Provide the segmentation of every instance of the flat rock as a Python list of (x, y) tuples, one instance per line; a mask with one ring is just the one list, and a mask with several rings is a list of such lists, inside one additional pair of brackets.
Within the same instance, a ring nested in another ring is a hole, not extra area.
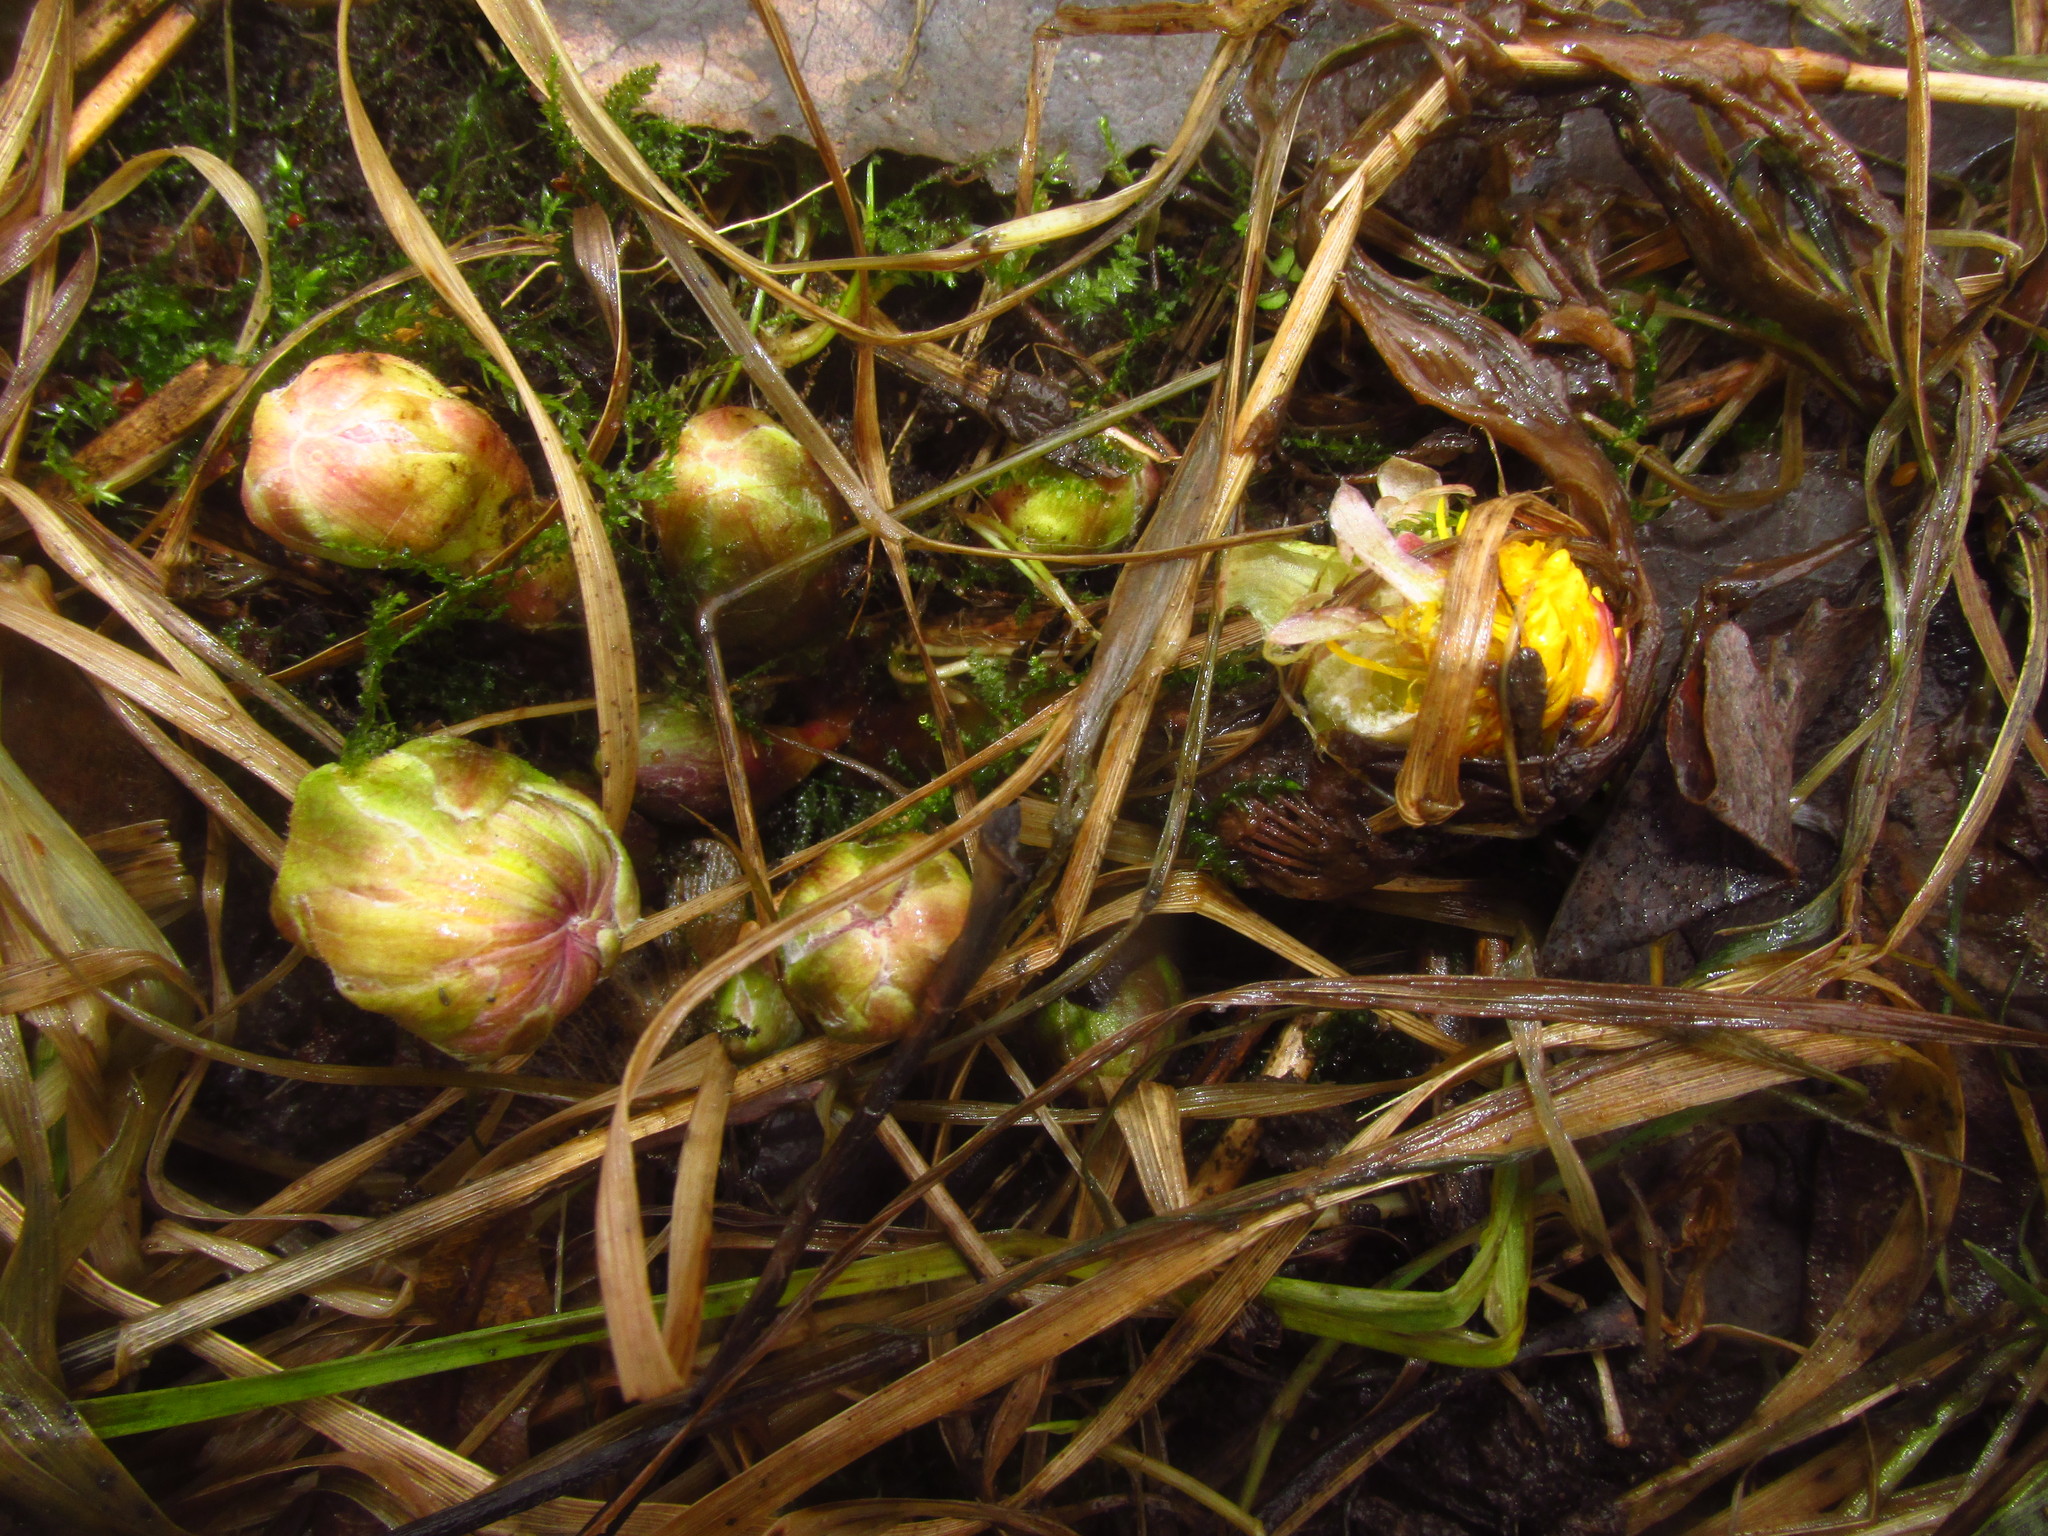
[[(777, 0), (808, 87), (844, 164), (850, 165), (878, 148), (984, 165), (994, 185), (1013, 186), (1034, 32), (1055, 12), (1056, 0)], [(674, 120), (767, 138), (805, 135), (803, 115), (750, 0), (548, 0), (573, 62), (600, 89), (644, 64), (662, 66), (647, 105)], [(1041, 137), (1041, 166), (1064, 154), (1071, 184), (1092, 190), (1110, 160), (1104, 125), (1120, 151), (1172, 139), (1216, 43), (1212, 35), (1162, 37), (1081, 37), (1062, 40)]]

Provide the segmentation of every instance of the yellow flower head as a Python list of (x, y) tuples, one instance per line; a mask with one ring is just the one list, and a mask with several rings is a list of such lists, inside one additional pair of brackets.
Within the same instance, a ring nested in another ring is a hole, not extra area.
[[(1534, 651), (1544, 664), (1543, 731), (1557, 731), (1578, 699), (1604, 707), (1614, 695), (1617, 680), (1618, 632), (1603, 597), (1566, 550), (1539, 539), (1521, 538), (1504, 543), (1497, 556), (1500, 581), (1488, 657), (1495, 669), (1507, 661), (1511, 643)], [(1420, 701), (1441, 616), (1441, 600), (1426, 599), (1399, 605), (1353, 633), (1327, 642), (1327, 655), (1313, 663), (1303, 693), (1317, 729), (1342, 726), (1388, 742), (1405, 739)], [(1502, 737), (1497, 691), (1489, 684), (1474, 693), (1466, 751), (1497, 749)], [(1537, 744), (1519, 743), (1520, 751), (1534, 750)]]

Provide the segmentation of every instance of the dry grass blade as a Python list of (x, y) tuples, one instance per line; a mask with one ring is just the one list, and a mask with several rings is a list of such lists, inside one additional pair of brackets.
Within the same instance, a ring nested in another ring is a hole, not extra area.
[(271, 263), (268, 221), (261, 201), (247, 179), (215, 154), (194, 145), (145, 152), (129, 159), (70, 212), (48, 214), (14, 234), (0, 248), (0, 276), (11, 277), (40, 257), (48, 258), (61, 235), (86, 227), (124, 198), (160, 167), (175, 159), (185, 161), (200, 173), (240, 221), (258, 255), (258, 280), (236, 344), (238, 353), (253, 347), (271, 311)]
[[(585, 1136), (483, 1177), (463, 1187), (331, 1239), (264, 1271), (226, 1281), (183, 1301), (155, 1309), (122, 1326), (118, 1343), (124, 1363), (145, 1358), (165, 1345), (392, 1254), (401, 1253), (472, 1220), (514, 1208), (603, 1156), (606, 1147), (600, 1137)], [(734, 1085), (734, 1101), (742, 1105), (811, 1078), (862, 1054), (862, 1049), (818, 1040), (782, 1053), (741, 1072)], [(627, 1136), (635, 1141), (686, 1126), (694, 1111), (694, 1099), (635, 1115), (628, 1121)], [(76, 1352), (76, 1364), (100, 1363), (114, 1356), (114, 1340), (100, 1337)]]
[(69, 660), (101, 684), (240, 763), (288, 799), (311, 766), (252, 722), (237, 706), (211, 694), (198, 692), (172, 671), (55, 613), (41, 571), (0, 573), (0, 625)]
[(0, 187), (10, 182), (19, 166), (59, 66), (57, 36), (66, 9), (59, 0), (39, 0), (28, 16), (16, 50), (14, 68), (0, 97)]
[(149, 970), (169, 978), (182, 979), (182, 971), (171, 958), (157, 950), (100, 949), (76, 952), (59, 959), (16, 961), (0, 968), (0, 1013), (14, 1014), (30, 1011), (111, 984), (138, 971)]
[(593, 296), (613, 345), (612, 368), (603, 409), (585, 447), (585, 455), (595, 463), (606, 459), (621, 427), (630, 392), (632, 364), (625, 319), (617, 245), (608, 217), (595, 204), (578, 207), (572, 221), (572, 252)]
[(1331, 1468), (1328, 1476), (1277, 1523), (1270, 1527), (1269, 1536), (1292, 1536), (1331, 1500), (1347, 1488), (1430, 1418), (1430, 1414), (1417, 1415), (1368, 1443), (1362, 1450)]
[[(1533, 1151), (1545, 1143), (1524, 1087), (1497, 1091), (1392, 1142), (1263, 1189), (1237, 1211), (1227, 1196), (1172, 1222), (1140, 1224), (1118, 1236), (1110, 1268), (1018, 1318), (1008, 1320), (796, 1440), (732, 1479), (673, 1524), (674, 1536), (713, 1530), (758, 1530), (771, 1511), (854, 1459), (906, 1430), (983, 1395), (1149, 1301), (1236, 1256), (1275, 1230), (1446, 1161), (1505, 1159)], [(1655, 1046), (1577, 1067), (1557, 1088), (1559, 1119), (1574, 1139), (1640, 1123), (1676, 1109), (1725, 1100), (1801, 1074), (1800, 1069), (1746, 1062), (1731, 1065), (1671, 1047)], [(1806, 1045), (1812, 1063), (1834, 1070), (1853, 1063), (1889, 1061), (1897, 1051), (1829, 1036)], [(1076, 1058), (1077, 1065), (1124, 1048), (1147, 1022), (1141, 1021)], [(1203, 1217), (1229, 1212), (1236, 1224), (1218, 1234)], [(899, 1201), (917, 1197), (915, 1184)]]
[(2027, 576), (2029, 637), (2021, 673), (2012, 690), (2008, 713), (1992, 745), (1975, 787), (1942, 853), (1892, 927), (1884, 945), (1887, 951), (1895, 950), (1909, 938), (1948, 889), (1975, 846), (2006, 786), (2024, 735), (2030, 729), (2048, 671), (2048, 624), (2041, 619), (2042, 604), (2048, 601), (2048, 559), (2039, 530), (2023, 525), (2016, 532)]
[(1373, 975), (1326, 981), (1285, 981), (1240, 988), (1184, 1005), (1184, 1015), (1223, 1003), (1244, 1007), (1395, 1008), (1426, 1014), (1482, 1013), (1502, 1017), (1513, 1014), (1661, 1029), (1693, 1027), (1750, 1030), (1805, 1030), (1824, 1035), (1940, 1043), (2024, 1046), (2041, 1043), (2035, 1035), (2012, 1027), (1895, 1007), (1790, 996), (1544, 979)]
[(718, 962), (703, 969), (673, 995), (643, 1033), (623, 1073), (606, 1140), (596, 1219), (600, 1279), (612, 1328), (626, 1327), (644, 1335), (654, 1331), (652, 1298), (641, 1253), (640, 1210), (632, 1164), (628, 1111), (658, 1057), (692, 1010), (711, 998), (716, 989), (747, 965), (764, 958), (792, 934), (842, 909), (976, 831), (1031, 786), (1058, 752), (1065, 732), (1057, 725), (1044, 736), (1024, 763), (961, 819), (937, 833), (922, 837), (795, 917), (782, 917), (734, 945)]
[(1410, 746), (1403, 759), (1396, 786), (1396, 809), (1409, 825), (1427, 825), (1447, 819), (1463, 806), (1458, 780), (1475, 697), (1491, 640), (1499, 581), (1496, 558), (1518, 503), (1503, 497), (1474, 506), (1466, 519), (1445, 591), (1444, 606)]
[[(1958, 600), (1993, 681), (2009, 708), (2013, 701), (2016, 677), (2009, 650), (1992, 611), (1989, 593), (1968, 549), (1958, 559), (1953, 577)], [(2031, 719), (2025, 721), (2023, 741), (2031, 758), (2044, 775), (2048, 775), (2048, 739)]]
[[(1234, 515), (1264, 448), (1273, 415), (1291, 390), (1327, 309), (1365, 213), (1441, 121), (1449, 87), (1439, 79), (1408, 94), (1389, 132), (1371, 147), (1322, 211), (1322, 237), (1238, 411), (1227, 423), (1221, 416), (1234, 392), (1223, 389), (1175, 472), (1168, 491), (1140, 540), (1140, 549), (1204, 542), (1220, 537)], [(1094, 664), (1081, 687), (1054, 835), (1055, 856), (1073, 852), (1053, 905), (1062, 945), (1075, 934), (1135, 760), (1140, 723), (1149, 716), (1160, 680), (1188, 633), (1200, 563), (1184, 559), (1134, 568), (1120, 581)]]
[[(163, 831), (87, 848), (0, 752), (0, 1394), (0, 1494), (67, 1528), (195, 1534), (369, 1519), (415, 1535), (1140, 1536), (1157, 1516), (1272, 1536), (1408, 1515), (1419, 1469), (1454, 1497), (1624, 1530), (2013, 1528), (2048, 1500), (2043, 1317), (2018, 1198), (2045, 1180), (2039, 968), (2011, 950), (2048, 877), (2037, 709), (2048, 683), (2048, 543), (2030, 486), (2048, 467), (2048, 406), (2031, 357), (2048, 315), (2042, 123), (2022, 126), (2002, 202), (1983, 167), (1936, 175), (1933, 102), (2000, 102), (2048, 117), (2048, 81), (1993, 74), (1922, 0), (1908, 0), (1896, 69), (1584, 15), (1472, 20), (1436, 4), (1294, 22), (1282, 0), (1064, 4), (1032, 45), (1017, 188), (865, 147), (828, 6), (752, 0), (734, 44), (775, 56), (811, 142), (752, 142), (669, 115), (679, 82), (593, 69), (581, 0), (484, 0), (481, 39), (425, 0), (213, 34), (112, 137), (105, 129), (222, 0), (33, 0), (0, 104), (0, 274), (22, 318), (0, 367), (0, 515), (28, 553), (0, 566), (0, 637), (24, 656), (9, 718), (73, 697), (146, 783)], [(342, 1009), (264, 921), (284, 812), (309, 765), (396, 735), (465, 738), (595, 789), (649, 906), (601, 982), (527, 1059), (437, 1067)], [(428, 567), (322, 561), (263, 518), (253, 406), (312, 351), (389, 350), (520, 403), (520, 522), (421, 602)], [(738, 586), (688, 561), (690, 426), (710, 414), (795, 437), (823, 543)], [(793, 955), (822, 926), (956, 851), (972, 872), (894, 1045), (856, 1044)], [(1193, 95), (1090, 190), (1041, 153), (1063, 37), (1187, 32)], [(1811, 1273), (1840, 1277), (1815, 1325), (1720, 1322), (1714, 1269), (1752, 1232), (1754, 1163), (1791, 1125)], [(1499, 1416), (1545, 1418), (1561, 1390), (1624, 1456), (1550, 1476), (1472, 1455)], [(1749, 636), (1757, 691), (1696, 645), (1672, 711), (1655, 644), (1678, 566), (1723, 641)], [(1508, 202), (1446, 142), (1492, 131), (1505, 90), (1521, 135), (1578, 117)], [(1904, 176), (1886, 179), (1801, 90), (1895, 96)], [(680, 769), (712, 786), (691, 822), (657, 800), (654, 703), (700, 725)], [(534, 619), (516, 582), (562, 518), (582, 607)], [(1778, 888), (1655, 884), (1744, 838), (1785, 874)], [(922, 4), (896, 88), (982, 61)], [(724, 989), (743, 976), (788, 1047), (738, 1068)], [(867, 838), (880, 862), (793, 917), (788, 879)], [(1730, 689), (1799, 725), (1757, 732), (1759, 832), (1736, 826), (1748, 743)], [(1034, 529), (1046, 490), (1115, 503), (1102, 540)], [(1604, 118), (1637, 181), (1587, 196), (1572, 158)], [(1271, 641), (1279, 624), (1400, 646), (1323, 654)], [(1646, 868), (1627, 865), (1630, 825), (1686, 796)], [(1854, 4), (1800, 0), (1860, 48), (1887, 38)], [(779, 626), (767, 593), (803, 585), (834, 622)], [(1860, 528), (1785, 554), (1806, 512), (1855, 518)], [(2014, 0), (2016, 48), (2048, 37), (2048, 0)], [(1950, 584), (1986, 669), (1951, 664)], [(1712, 1445), (1687, 1428), (1696, 1388), (1726, 1409)], [(1673, 92), (1700, 110), (1700, 134), (1667, 132)], [(379, 278), (384, 232), (413, 266)]]
[[(74, 522), (36, 492), (10, 478), (0, 477), (0, 491), (27, 519), (44, 551), (56, 564), (113, 609), (189, 687), (216, 700), (225, 710), (237, 709), (213, 671), (172, 634), (137, 589), (141, 575), (125, 560), (117, 567), (104, 546), (87, 538)], [(247, 729), (261, 729), (248, 720)]]
[(1190, 1227), (1165, 1236), (1137, 1263), (1079, 1283), (1027, 1313), (1008, 1319), (909, 1375), (886, 1392), (874, 1394), (732, 1478), (670, 1525), (669, 1536), (694, 1536), (713, 1531), (756, 1531), (766, 1526), (773, 1511), (863, 1453), (885, 1444), (898, 1434), (998, 1388), (1030, 1368), (1114, 1324), (1133, 1311), (1206, 1274), (1284, 1218), (1262, 1217), (1241, 1230), (1217, 1234)]
[[(1674, 1513), (1711, 1478), (1754, 1457), (1772, 1440), (1781, 1422), (1823, 1395), (1874, 1356), (1905, 1316), (1943, 1245), (1960, 1188), (1961, 1170), (1952, 1164), (1914, 1160), (1924, 1198), (1906, 1201), (1818, 1337), (1739, 1430), (1697, 1457), (1631, 1491), (1624, 1501), (1632, 1532)], [(1919, 1131), (1922, 1139), (1953, 1158), (1960, 1150), (1963, 1119), (1960, 1091), (1952, 1070), (1922, 1059), (1894, 1077), (1900, 1088), (1900, 1111), (1901, 1126)]]
[(342, 0), (337, 26), (339, 80), (351, 138), (376, 201), (400, 247), (511, 380), (540, 443), (558, 496), (583, 599), (600, 735), (600, 774), (604, 811), (614, 827), (622, 825), (630, 808), (637, 749), (637, 689), (629, 620), (616, 563), (601, 518), (580, 471), (548, 411), (504, 339), (391, 164), (357, 90), (349, 61), (348, 28), (352, 0)]
[(1173, 1089), (1155, 1081), (1142, 1081), (1129, 1085), (1113, 1102), (1113, 1114), (1125, 1140), (1149, 1206), (1155, 1215), (1168, 1215), (1191, 1204), (1178, 1106)]
[(141, 710), (124, 698), (104, 688), (101, 695), (119, 722), (252, 853), (269, 868), (276, 869), (283, 863), (284, 841), (224, 780), (183, 748)]
[[(703, 1292), (708, 1274), (713, 1205), (734, 1068), (721, 1040), (712, 1034), (689, 1048), (705, 1058), (695, 1108), (678, 1163), (671, 1209), (666, 1315), (655, 1347), (658, 1363), (666, 1363), (673, 1384), (656, 1390), (676, 1390), (685, 1385), (694, 1361), (702, 1317)], [(622, 1389), (630, 1397), (650, 1395), (639, 1382), (663, 1373), (629, 1366), (620, 1339), (612, 1340)]]
[[(291, 1405), (290, 1411), (343, 1446), (372, 1457), (420, 1491), (430, 1505), (448, 1504), (477, 1491), (491, 1481), (489, 1473), (422, 1436), (351, 1402), (330, 1398)], [(244, 1345), (209, 1330), (186, 1341), (194, 1354), (229, 1376), (271, 1374), (282, 1367)], [(131, 1317), (147, 1313), (153, 1304), (81, 1262), (73, 1266), (67, 1282), (80, 1296), (114, 1315)], [(0, 1230), (16, 1237), (22, 1231), (23, 1212), (11, 1195), (0, 1194)]]
[(1932, 432), (1928, 413), (1924, 359), (1929, 180), (1933, 133), (1931, 102), (1927, 78), (1926, 19), (1922, 0), (1904, 0), (1907, 68), (1907, 156), (1904, 207), (1904, 240), (1899, 269), (1897, 372), (1901, 394), (1906, 401), (1916, 440), (1931, 465)]
[(97, 272), (98, 246), (94, 239), (77, 260), (44, 309), (16, 367), (0, 396), (0, 423), (18, 429), (40, 383), (88, 303)]
[[(558, 89), (563, 114), (581, 144), (635, 203), (666, 254), (695, 246), (713, 252), (777, 302), (858, 342), (883, 345), (943, 340), (977, 328), (1022, 303), (1105, 250), (1146, 208), (1156, 205), (1187, 172), (1223, 110), (1227, 83), (1242, 65), (1243, 45), (1226, 37), (1220, 43), (1176, 137), (1146, 177), (1098, 202), (1037, 213), (974, 235), (953, 248), (916, 257), (867, 258), (865, 265), (948, 270), (978, 265), (998, 255), (1083, 233), (1113, 219), (1116, 223), (1082, 250), (964, 318), (919, 332), (880, 331), (847, 318), (778, 280), (775, 273), (726, 239), (655, 176), (623, 130), (613, 121), (571, 63), (550, 17), (537, 0), (485, 0), (485, 14), (536, 90)], [(854, 263), (838, 259), (825, 264), (843, 270)]]
[(1220, 1337), (1289, 1257), (1307, 1229), (1307, 1222), (1296, 1220), (1265, 1232), (1256, 1243), (1241, 1247), (1119, 1392), (1017, 1496), (1019, 1502), (1028, 1503), (1044, 1497), (1115, 1441)]

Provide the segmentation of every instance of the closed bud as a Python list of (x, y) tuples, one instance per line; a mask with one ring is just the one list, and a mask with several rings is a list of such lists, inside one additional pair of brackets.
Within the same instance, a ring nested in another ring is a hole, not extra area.
[[(846, 521), (841, 499), (807, 449), (763, 412), (743, 407), (722, 407), (698, 414), (685, 425), (668, 460), (669, 489), (647, 504), (666, 566), (700, 602), (735, 588), (784, 561), (820, 549)], [(821, 558), (722, 609), (718, 630), (725, 641), (750, 649), (780, 649), (807, 640), (830, 610), (837, 585), (837, 562)]]
[(795, 1044), (802, 1037), (803, 1025), (781, 985), (766, 968), (753, 965), (729, 979), (716, 995), (712, 1007), (712, 1029), (721, 1036), (731, 1059), (742, 1064), (758, 1060)]
[(534, 632), (572, 624), (580, 615), (580, 585), (571, 555), (564, 549), (546, 550), (510, 570), (497, 587), (504, 621), (519, 629)]
[(505, 541), (508, 508), (531, 493), (528, 472), (506, 435), (487, 413), (455, 395), (425, 370), (401, 359), (373, 352), (318, 358), (287, 385), (263, 396), (253, 415), (243, 483), (243, 504), (253, 523), (291, 550), (357, 567), (384, 567), (416, 562), (447, 570), (467, 570), (491, 556)]
[[(687, 823), (698, 817), (715, 820), (730, 814), (731, 804), (716, 722), (705, 708), (681, 698), (658, 698), (640, 708), (635, 804), (642, 813), (658, 820)], [(761, 754), (755, 740), (742, 729), (738, 742), (743, 770), (751, 780), (759, 775)]]
[[(716, 722), (707, 708), (689, 699), (671, 696), (653, 699), (640, 710), (635, 807), (656, 820), (689, 824), (699, 819), (716, 820), (731, 815), (731, 798)], [(764, 737), (741, 725), (738, 730), (739, 761), (756, 805), (768, 803), (791, 790), (823, 760), (816, 749), (835, 750), (847, 738), (853, 711), (842, 710)]]
[[(781, 948), (785, 988), (826, 1033), (840, 1039), (866, 1042), (894, 1039), (907, 1032), (915, 1020), (920, 999), (941, 957), (963, 931), (968, 911), (973, 881), (952, 852), (939, 852), (901, 876), (800, 931)], [(839, 889), (917, 841), (913, 833), (872, 845), (836, 844), (787, 890), (782, 909), (785, 917), (823, 902)]]
[(531, 1048), (584, 998), (619, 955), (623, 930), (638, 917), (638, 893), (627, 857), (594, 803), (510, 755), (457, 738), (426, 738), (359, 765), (317, 768), (300, 785), (271, 907), (280, 931), (329, 966), (341, 993), (360, 1007), (383, 1013), (451, 1055), (478, 1062)]
[[(1067, 1062), (1145, 1017), (1179, 1004), (1185, 996), (1179, 970), (1165, 954), (1158, 954), (1127, 973), (1109, 989), (1106, 998), (1091, 994), (1096, 984), (1090, 982), (1039, 1012), (1037, 1030)], [(1085, 1081), (1090, 1087), (1113, 1091), (1114, 1084), (1136, 1072), (1158, 1042), (1157, 1037), (1118, 1054), (1098, 1067)]]
[(1019, 546), (1034, 553), (1089, 554), (1113, 551), (1125, 544), (1156, 493), (1159, 476), (1156, 466), (1140, 462), (1123, 472), (1089, 475), (1050, 465), (1035, 466), (1001, 486), (989, 496), (989, 508)]

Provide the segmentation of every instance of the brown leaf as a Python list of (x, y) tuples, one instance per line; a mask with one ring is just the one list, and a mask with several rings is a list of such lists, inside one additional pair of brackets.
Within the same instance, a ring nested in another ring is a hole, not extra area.
[(1666, 745), (1680, 792), (1691, 802), (1704, 807), (1792, 875), (1798, 874), (1789, 796), (1793, 781), (1790, 703), (1793, 690), (1787, 667), (1772, 665), (1768, 671), (1758, 666), (1747, 633), (1734, 622), (1723, 622), (1710, 633), (1697, 660), (1675, 691), (1666, 721)]

